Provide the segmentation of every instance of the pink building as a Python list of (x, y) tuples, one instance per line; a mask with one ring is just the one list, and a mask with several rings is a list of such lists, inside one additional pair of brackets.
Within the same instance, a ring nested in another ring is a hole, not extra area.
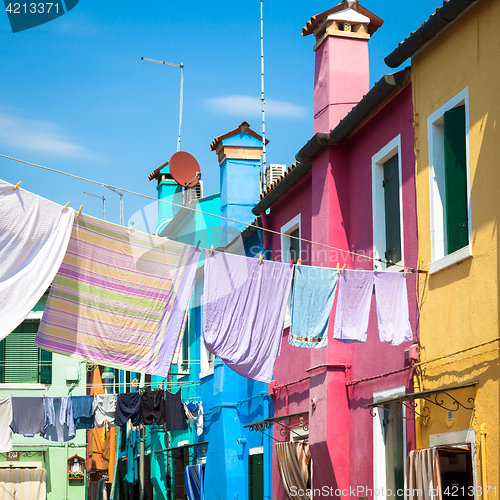
[[(262, 215), (264, 226), (286, 234), (270, 236), (273, 259), (287, 262), (299, 253), (303, 264), (326, 267), (345, 266), (350, 269), (401, 271), (402, 267), (390, 266), (362, 256), (391, 260), (410, 268), (417, 268), (417, 228), (415, 196), (413, 111), (409, 70), (386, 76), (369, 89), (368, 40), (384, 22), (360, 5), (344, 1), (336, 7), (313, 17), (303, 29), (303, 36), (315, 35), (314, 135), (296, 156), (297, 163), (288, 168), (284, 176), (269, 186), (252, 212)], [(414, 341), (392, 346), (379, 341), (374, 294), (372, 303), (366, 343), (343, 344), (333, 339), (335, 305), (330, 320), (327, 347), (312, 349), (291, 346), (288, 342), (288, 329), (284, 330), (281, 353), (276, 362), (273, 383), (270, 387), (274, 405), (273, 437), (278, 441), (308, 440), (312, 461), (312, 486), (315, 498), (340, 497), (347, 499), (403, 497), (406, 454), (415, 447), (414, 421), (400, 418), (413, 416), (395, 397), (413, 391), (412, 384), (414, 349), (418, 334), (417, 285), (416, 275), (409, 273), (407, 277), (409, 311)], [(278, 471), (275, 452), (273, 456), (273, 500), (285, 500), (287, 496)], [(360, 256), (315, 245), (297, 243), (288, 234), (356, 253)], [(387, 398), (394, 400), (384, 407), (375, 409), (373, 418), (367, 405)]]

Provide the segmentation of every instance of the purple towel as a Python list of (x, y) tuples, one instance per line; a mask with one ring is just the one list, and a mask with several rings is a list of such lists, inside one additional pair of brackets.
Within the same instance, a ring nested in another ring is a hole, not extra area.
[(375, 272), (374, 276), (379, 337), (381, 342), (386, 342), (392, 345), (399, 345), (404, 342), (413, 340), (413, 336), (409, 319), (408, 298), (406, 282), (406, 278), (403, 273), (397, 272)]
[(203, 325), (205, 343), (209, 351), (221, 358), (231, 369), (248, 378), (267, 383), (271, 382), (276, 357), (280, 348), (287, 302), (294, 270), (287, 264), (263, 260), (259, 266), (259, 260), (230, 254), (216, 252), (211, 255), (209, 251), (205, 251)]
[(373, 271), (352, 270), (344, 270), (339, 277), (338, 292), (338, 296), (335, 320), (334, 333), (334, 339), (348, 343), (355, 341), (366, 342), (368, 324), (374, 280), (374, 275)]

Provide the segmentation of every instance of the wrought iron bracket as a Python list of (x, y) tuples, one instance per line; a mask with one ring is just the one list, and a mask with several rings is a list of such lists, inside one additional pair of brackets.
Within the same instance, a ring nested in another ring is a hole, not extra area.
[[(374, 409), (383, 409), (401, 418), (408, 420), (413, 420), (417, 416), (425, 418), (430, 417), (430, 408), (424, 403), (429, 403), (448, 411), (457, 411), (461, 408), (467, 410), (473, 410), (475, 401), (474, 397), (469, 397), (466, 405), (450, 394), (450, 391), (465, 388), (474, 387), (479, 382), (472, 382), (465, 384), (413, 393), (382, 399), (364, 406), (369, 409), (372, 418), (378, 416)], [(401, 404), (401, 412), (391, 410), (386, 406), (395, 403)], [(423, 401), (418, 412), (416, 409), (416, 399)], [(408, 410), (406, 413), (404, 407)]]
[(290, 432), (300, 437), (303, 437), (294, 429), (301, 428), (304, 432), (309, 430), (309, 412), (301, 412), (267, 419), (243, 426), (251, 431), (259, 431), (277, 441), (278, 440), (263, 431), (270, 429), (275, 425), (280, 433), (280, 435), (284, 437)]

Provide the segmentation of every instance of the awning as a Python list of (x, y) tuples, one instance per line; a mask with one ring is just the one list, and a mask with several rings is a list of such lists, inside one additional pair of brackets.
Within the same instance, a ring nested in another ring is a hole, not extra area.
[(276, 424), (281, 436), (285, 436), (288, 431), (300, 436), (293, 428), (301, 428), (305, 431), (308, 431), (309, 419), (309, 412), (300, 412), (298, 413), (290, 414), (266, 419), (250, 424), (245, 425), (242, 427), (247, 428), (251, 431), (259, 431), (277, 441), (275, 438), (267, 434), (263, 431), (273, 427)]
[[(370, 409), (370, 413), (372, 417), (376, 417), (375, 408), (383, 408), (400, 417), (406, 419), (414, 419), (416, 415), (423, 417), (429, 416), (430, 411), (428, 407), (424, 405), (420, 413), (415, 409), (416, 405), (415, 400), (420, 399), (439, 407), (449, 411), (456, 411), (460, 408), (473, 411), (475, 399), (471, 397), (467, 399), (467, 406), (448, 393), (451, 391), (475, 386), (479, 383), (476, 381), (458, 385), (406, 394), (378, 400), (376, 402), (365, 405), (365, 407)], [(409, 410), (409, 417), (403, 415), (403, 411), (398, 413), (383, 407), (394, 403), (399, 403)]]

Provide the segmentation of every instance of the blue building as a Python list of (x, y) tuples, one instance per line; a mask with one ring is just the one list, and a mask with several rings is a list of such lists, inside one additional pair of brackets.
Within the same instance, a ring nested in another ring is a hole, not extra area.
[[(201, 260), (197, 273), (189, 316), (179, 361), (166, 381), (151, 377), (152, 388), (161, 383), (172, 392), (182, 391), (182, 400), (202, 404), (204, 411), (203, 431), (197, 432), (195, 424), (186, 431), (163, 432), (160, 428), (149, 428), (146, 453), (151, 453), (150, 475), (156, 498), (169, 499), (185, 498), (184, 468), (189, 465), (204, 464), (204, 480), (205, 498), (251, 500), (271, 498), (271, 439), (263, 434), (245, 429), (246, 424), (272, 417), (272, 405), (266, 384), (247, 379), (234, 372), (205, 348), (201, 326), (203, 295), (203, 264)], [(237, 128), (214, 139), (210, 147), (218, 156), (220, 168), (220, 193), (204, 197), (201, 184), (193, 188), (182, 189), (171, 176), (167, 163), (149, 175), (151, 180), (156, 179), (159, 203), (156, 234), (181, 242), (233, 253), (254, 257), (263, 251), (261, 230), (221, 219), (219, 215), (248, 224), (260, 225), (251, 211), (260, 194), (260, 165), (263, 147), (262, 137), (253, 131), (247, 122), (242, 122)], [(171, 202), (184, 207), (180, 208), (161, 201)]]

